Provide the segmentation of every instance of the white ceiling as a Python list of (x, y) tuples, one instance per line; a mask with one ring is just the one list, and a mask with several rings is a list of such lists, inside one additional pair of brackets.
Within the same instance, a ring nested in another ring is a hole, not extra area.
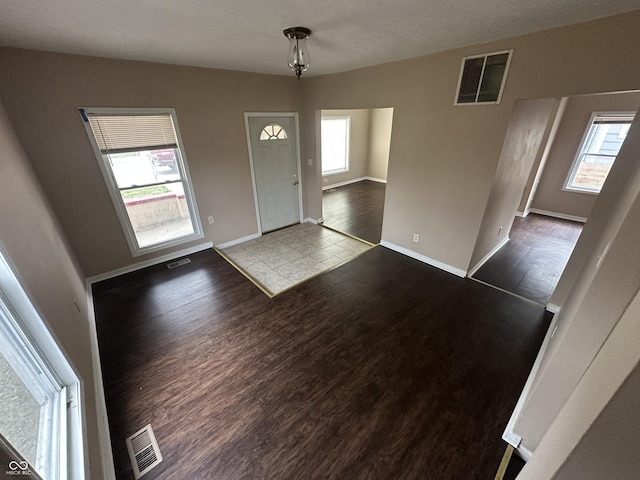
[(305, 76), (338, 72), (408, 58), (608, 16), (640, 8), (640, 0), (402, 0), (394, 2), (387, 0), (58, 0), (0, 0), (0, 45), (106, 57), (287, 75), (292, 74), (286, 64), (288, 43), (282, 32), (284, 28), (301, 25), (313, 30), (308, 45), (312, 64)]

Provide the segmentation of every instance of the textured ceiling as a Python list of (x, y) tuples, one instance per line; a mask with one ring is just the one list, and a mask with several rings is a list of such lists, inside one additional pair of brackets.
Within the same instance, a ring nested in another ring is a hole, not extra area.
[(222, 0), (1, 0), (0, 5), (0, 45), (106, 57), (287, 75), (291, 74), (286, 64), (288, 42), (281, 32), (285, 27), (301, 25), (313, 30), (308, 45), (312, 64), (305, 76), (338, 72), (427, 54), (608, 16), (640, 8), (640, 0), (427, 0)]

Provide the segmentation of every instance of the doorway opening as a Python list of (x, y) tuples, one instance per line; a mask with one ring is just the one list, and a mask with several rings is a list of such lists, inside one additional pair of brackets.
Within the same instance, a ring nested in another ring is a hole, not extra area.
[(381, 239), (393, 117), (393, 108), (373, 108), (367, 109), (321, 110), (321, 140), (322, 203), (323, 221), (325, 226), (356, 237), (373, 244), (379, 243)]
[[(589, 164), (583, 170), (600, 172), (603, 161), (611, 168), (628, 128), (621, 128), (611, 120), (622, 115), (632, 116), (640, 104), (640, 92), (621, 92), (519, 102), (512, 118), (475, 252), (469, 277), (543, 304), (553, 311), (565, 300), (554, 293), (599, 193), (600, 188), (575, 188), (576, 165)], [(510, 141), (527, 136), (531, 149), (508, 152)], [(598, 127), (598, 142), (594, 141), (594, 118), (610, 119), (609, 124)], [(511, 186), (499, 186), (497, 182), (510, 176)], [(484, 259), (479, 244), (488, 240)]]

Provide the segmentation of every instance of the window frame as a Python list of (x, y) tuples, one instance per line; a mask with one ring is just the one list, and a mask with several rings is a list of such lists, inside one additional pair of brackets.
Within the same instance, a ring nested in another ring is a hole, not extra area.
[[(204, 234), (190, 174), (185, 155), (175, 110), (171, 108), (142, 108), (80, 107), (79, 111), (83, 124), (96, 158), (132, 256), (136, 257), (186, 243), (203, 238)], [(110, 166), (108, 156), (101, 153), (86, 115), (91, 114), (108, 116), (165, 115), (170, 115), (176, 138), (176, 163), (181, 179), (173, 182), (181, 182), (184, 188), (185, 198), (191, 218), (194, 232), (191, 234), (142, 247), (139, 246), (136, 235), (130, 220), (120, 193), (120, 188)]]
[[(57, 391), (51, 394), (49, 410), (45, 415), (47, 424), (46, 432), (39, 430), (37, 461), (39, 465), (32, 466), (44, 479), (53, 480), (66, 478), (77, 480), (85, 478), (86, 472), (85, 456), (87, 439), (84, 435), (84, 411), (81, 383), (71, 364), (58, 345), (31, 301), (0, 247), (0, 332), (3, 336), (2, 344), (10, 345), (21, 361), (27, 362), (18, 368), (9, 361), (13, 369), (24, 382), (26, 371), (17, 371), (26, 366), (26, 370), (39, 369), (46, 372), (45, 382), (54, 383)], [(41, 451), (43, 435), (50, 435), (48, 452)], [(29, 391), (33, 388), (25, 383)], [(33, 378), (34, 383), (42, 380)], [(41, 411), (41, 425), (44, 419)]]
[[(467, 56), (462, 58), (457, 86), (455, 91), (454, 106), (490, 105), (495, 105), (500, 104), (506, 83), (511, 61), (513, 56), (513, 49), (507, 49), (488, 53)], [(503, 54), (508, 54), (506, 64), (497, 98), (495, 101), (486, 101), (479, 102), (478, 97), (480, 93), (480, 89), (484, 75), (484, 71), (488, 57)], [(466, 61), (475, 58), (484, 58), (483, 67), (476, 92), (476, 97), (474, 102), (459, 102), (458, 99), (460, 95), (460, 89), (462, 85), (463, 74)]]
[[(585, 150), (587, 146), (586, 143), (589, 138), (591, 130), (597, 117), (602, 116), (630, 116), (632, 122), (635, 115), (636, 111), (596, 111), (591, 113), (590, 117), (583, 134), (570, 168), (563, 184), (562, 191), (574, 193), (578, 193), (598, 196), (601, 192), (602, 186), (597, 190), (582, 187), (572, 186), (571, 184), (582, 162), (582, 157), (588, 153)], [(617, 154), (612, 163), (612, 168), (617, 158)]]
[[(345, 157), (344, 168), (335, 169), (326, 171), (324, 169), (324, 162), (321, 157), (321, 176), (325, 177), (349, 172), (350, 164), (350, 146), (351, 124), (351, 116), (347, 115), (341, 116), (321, 116), (321, 145), (322, 143), (322, 122), (326, 120), (342, 120), (346, 121), (345, 129), (346, 133), (345, 146)], [(320, 153), (324, 156), (324, 151)]]

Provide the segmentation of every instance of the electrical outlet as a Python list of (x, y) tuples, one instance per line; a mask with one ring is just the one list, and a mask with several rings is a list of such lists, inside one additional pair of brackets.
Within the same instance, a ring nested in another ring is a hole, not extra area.
[(500, 228), (499, 226), (498, 234), (499, 236), (502, 232), (503, 228), (502, 225)]
[(212, 216), (208, 216), (208, 222), (209, 224), (213, 224), (214, 222), (214, 220)]
[(413, 242), (415, 243), (419, 243), (419, 234), (415, 233), (413, 235)]
[(308, 166), (312, 166), (313, 165), (313, 161), (310, 157), (309, 159), (307, 159)]

